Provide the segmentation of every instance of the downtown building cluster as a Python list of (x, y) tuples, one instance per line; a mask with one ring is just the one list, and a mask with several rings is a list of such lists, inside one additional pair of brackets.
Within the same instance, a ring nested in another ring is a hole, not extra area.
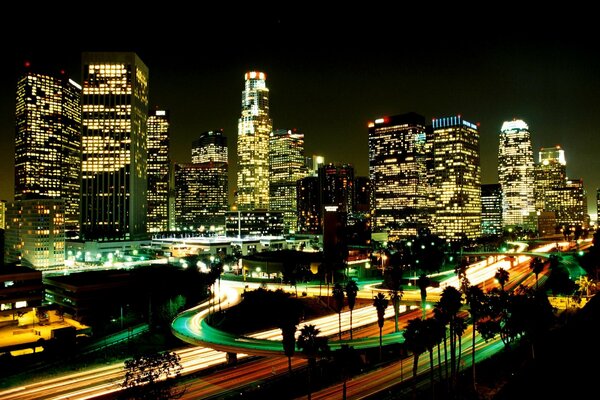
[(499, 185), (481, 185), (479, 126), (458, 115), (427, 120), (416, 112), (376, 119), (368, 124), (369, 177), (356, 176), (351, 163), (325, 163), (323, 157), (304, 155), (304, 134), (296, 129), (274, 129), (269, 112), (269, 90), (264, 72), (252, 71), (245, 73), (237, 138), (238, 167), (234, 205), (229, 204), (229, 157), (226, 137), (222, 129), (203, 132), (191, 144), (191, 163), (174, 163), (170, 156), (170, 111), (150, 107), (150, 69), (133, 53), (83, 53), (81, 85), (61, 74), (44, 74), (27, 70), (18, 81), (16, 95), (15, 202), (0, 203), (5, 230), (5, 259), (43, 269), (61, 266), (70, 258), (95, 261), (91, 249), (110, 248), (127, 249), (127, 243), (184, 231), (196, 235), (224, 235), (236, 238), (293, 234), (323, 235), (329, 226), (343, 226), (347, 242), (362, 245), (370, 243), (371, 232), (382, 233), (391, 241), (415, 235), (424, 228), (449, 241), (473, 239), (517, 226), (548, 234), (588, 225), (585, 193), (581, 179), (567, 179), (564, 151), (559, 147), (541, 149), (538, 163), (534, 162), (529, 127), (521, 120), (504, 122), (500, 132), (499, 159)]

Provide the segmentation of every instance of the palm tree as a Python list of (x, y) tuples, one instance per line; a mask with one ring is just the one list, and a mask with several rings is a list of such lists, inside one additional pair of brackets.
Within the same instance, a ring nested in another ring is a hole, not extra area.
[(348, 305), (350, 312), (350, 339), (352, 339), (352, 324), (353, 310), (355, 306), (358, 290), (358, 285), (354, 280), (350, 279), (347, 283), (345, 288)]
[(475, 344), (477, 323), (482, 316), (484, 309), (485, 299), (485, 295), (479, 286), (470, 286), (466, 294), (467, 302), (469, 306), (469, 309), (472, 320), (472, 365), (473, 385), (475, 392), (477, 392), (476, 381), (476, 367), (475, 358), (476, 348)]
[(596, 288), (596, 284), (592, 281), (586, 276), (581, 276), (576, 282), (579, 288), (579, 291), (583, 294), (585, 291), (586, 297), (590, 298), (589, 297), (589, 295), (590, 289)]
[(538, 257), (534, 257), (530, 262), (530, 267), (535, 275), (536, 279), (536, 292), (538, 289), (538, 278), (539, 274), (543, 271), (544, 267), (544, 264), (542, 260)]
[(456, 350), (455, 329), (456, 327), (455, 320), (462, 305), (462, 294), (457, 289), (452, 286), (448, 286), (443, 291), (440, 300), (435, 307), (439, 309), (439, 313), (449, 325), (450, 335), (451, 376), (452, 381), (456, 373)]
[(416, 318), (408, 321), (407, 326), (403, 334), (405, 346), (413, 353), (413, 378), (412, 382), (413, 388), (413, 396), (416, 396), (416, 380), (419, 357), (425, 350), (426, 324), (421, 318)]
[(456, 369), (454, 377), (454, 386), (458, 378), (458, 374), (460, 370), (460, 364), (462, 352), (462, 341), (461, 339), (463, 334), (466, 329), (466, 321), (464, 317), (457, 316), (454, 320), (453, 325), (453, 330), (456, 337), (455, 340), (458, 344), (458, 353), (457, 360)]
[(400, 301), (403, 295), (402, 282), (402, 274), (403, 272), (400, 264), (402, 261), (400, 258), (400, 253), (396, 253), (390, 256), (390, 262), (391, 268), (387, 270), (384, 279), (385, 285), (388, 290), (390, 290), (390, 297), (394, 310), (395, 332), (399, 331), (398, 321)]
[(430, 382), (432, 389), (432, 398), (435, 398), (434, 383), (434, 366), (433, 355), (434, 347), (440, 343), (442, 339), (441, 335), (440, 337), (439, 321), (434, 318), (430, 318), (423, 321), (425, 329), (424, 344), (429, 353), (430, 363)]
[(426, 305), (427, 291), (427, 287), (430, 286), (430, 280), (425, 274), (421, 274), (418, 279), (417, 281), (417, 285), (420, 289), (421, 301), (422, 315), (422, 319), (426, 319)]
[(282, 339), (284, 352), (288, 359), (288, 366), (289, 374), (292, 375), (292, 366), (291, 359), (294, 355), (295, 351), (296, 340), (295, 336), (297, 325), (291, 321), (287, 321), (286, 323), (281, 323), (280, 328), (282, 333), (283, 341)]
[(328, 352), (327, 338), (319, 337), (320, 330), (313, 325), (305, 325), (300, 331), (297, 343), (298, 346), (308, 359), (308, 399), (311, 400), (311, 374), (316, 364), (316, 359), (318, 355)]
[(357, 370), (361, 363), (360, 357), (358, 353), (354, 348), (349, 346), (346, 344), (342, 344), (340, 349), (333, 353), (334, 359), (340, 370), (343, 381), (343, 388), (342, 399), (346, 400), (347, 396), (347, 382), (349, 375), (353, 373)]
[(505, 284), (508, 282), (509, 278), (509, 272), (503, 268), (498, 268), (498, 269), (495, 275), (495, 279), (497, 280), (501, 287), (501, 289), (504, 293), (505, 288)]
[(339, 340), (343, 339), (342, 338), (341, 333), (341, 312), (344, 306), (344, 291), (340, 283), (335, 283), (332, 293), (334, 299), (334, 303), (335, 310), (338, 314), (338, 332)]
[(386, 297), (382, 293), (378, 293), (377, 296), (374, 296), (373, 306), (375, 307), (377, 311), (379, 331), (379, 357), (381, 361), (382, 355), (382, 330), (384, 322), (384, 318), (385, 310), (388, 305), (388, 301)]

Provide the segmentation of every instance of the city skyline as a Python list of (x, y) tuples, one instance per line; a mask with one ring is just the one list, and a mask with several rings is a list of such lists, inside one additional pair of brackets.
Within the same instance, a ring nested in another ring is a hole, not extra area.
[[(561, 145), (568, 154), (577, 154), (570, 161), (570, 174), (584, 179), (590, 204), (600, 180), (593, 172), (600, 169), (600, 161), (593, 156), (599, 150), (593, 139), (597, 129), (594, 118), (599, 106), (592, 100), (597, 97), (600, 80), (595, 71), (600, 63), (597, 55), (588, 53), (585, 40), (573, 42), (574, 32), (562, 37), (560, 32), (543, 34), (534, 38), (529, 32), (501, 37), (485, 31), (478, 40), (463, 32), (456, 32), (443, 39), (412, 38), (413, 42), (402, 42), (402, 52), (388, 46), (394, 40), (370, 33), (353, 48), (348, 41), (336, 42), (332, 29), (321, 22), (305, 41), (286, 28), (287, 18), (267, 20), (267, 25), (281, 33), (281, 37), (268, 39), (261, 48), (226, 50), (228, 40), (222, 39), (213, 45), (203, 38), (200, 43), (211, 63), (189, 67), (188, 61), (176, 56), (184, 45), (175, 43), (171, 49), (161, 48), (95, 37), (86, 42), (50, 51), (34, 45), (11, 52), (13, 63), (6, 64), (0, 87), (0, 131), (5, 139), (8, 154), (12, 154), (14, 133), (14, 92), (18, 75), (25, 60), (30, 60), (32, 71), (43, 64), (57, 69), (64, 68), (79, 83), (81, 51), (98, 49), (135, 51), (150, 68), (151, 105), (172, 110), (172, 159), (177, 162), (189, 162), (189, 145), (200, 133), (219, 126), (229, 138), (230, 180), (236, 176), (236, 131), (239, 114), (240, 75), (251, 70), (263, 71), (269, 76), (270, 112), (275, 128), (297, 128), (305, 133), (306, 154), (321, 153), (327, 161), (352, 163), (358, 175), (368, 175), (368, 121), (382, 116), (399, 114), (413, 111), (425, 116), (427, 124), (436, 116), (460, 114), (471, 121), (480, 122), (482, 173), (482, 183), (496, 183), (498, 178), (497, 166), (498, 134), (503, 121), (518, 118), (527, 121), (531, 129), (534, 154), (542, 147)], [(0, 163), (0, 199), (12, 200), (13, 157), (4, 157)], [(462, 61), (461, 54), (470, 54), (471, 58)], [(317, 33), (323, 33), (323, 40), (317, 40)], [(278, 46), (288, 40), (289, 46)], [(230, 195), (236, 186), (230, 185)]]

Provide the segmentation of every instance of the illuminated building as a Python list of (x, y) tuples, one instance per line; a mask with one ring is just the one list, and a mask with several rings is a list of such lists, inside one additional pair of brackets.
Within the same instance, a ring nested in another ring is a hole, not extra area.
[(225, 223), (225, 213), (228, 208), (228, 189), (227, 164), (220, 162), (210, 162), (194, 164), (175, 164), (175, 222), (177, 230), (209, 230), (213, 227), (223, 227)]
[(550, 189), (546, 193), (546, 206), (549, 211), (554, 211), (556, 215), (556, 222), (557, 226), (564, 229), (575, 226), (587, 227), (587, 199), (582, 179), (569, 178), (563, 186)]
[(15, 262), (41, 270), (64, 266), (65, 256), (65, 224), (64, 201), (60, 199), (40, 199), (36, 200), (18, 200), (8, 206), (6, 222), (5, 253), (5, 263)]
[(81, 86), (63, 74), (55, 76), (39, 74), (28, 71), (17, 82), (16, 103), (15, 173), (15, 200), (30, 199), (63, 199), (65, 207), (66, 228), (73, 233), (79, 231), (81, 160)]
[(272, 122), (269, 116), (269, 90), (266, 85), (266, 73), (253, 71), (245, 73), (245, 89), (242, 94), (242, 110), (238, 125), (238, 144), (237, 205), (239, 210), (269, 209), (269, 138), (272, 128)]
[(169, 146), (169, 112), (165, 110), (151, 110), (148, 117), (147, 124), (147, 147), (148, 151), (147, 166), (147, 178), (148, 182), (147, 195), (147, 228), (148, 232), (159, 232), (169, 230), (169, 211), (170, 169)]
[(481, 229), (483, 235), (498, 235), (502, 234), (502, 190), (500, 184), (481, 184), (481, 209), (482, 207), (481, 216)]
[(531, 142), (531, 136), (528, 125), (522, 119), (504, 122), (501, 129), (498, 161), (499, 181), (502, 187), (503, 197), (503, 226), (524, 226), (531, 213), (535, 211), (534, 198), (534, 171), (533, 152)]
[(307, 174), (310, 176), (318, 176), (318, 170), (325, 162), (325, 160), (323, 156), (315, 155), (313, 155), (309, 157), (305, 157), (305, 166), (307, 170)]
[(337, 206), (339, 212), (350, 213), (353, 209), (354, 187), (354, 169), (352, 165), (348, 164), (337, 164), (330, 163), (320, 167), (318, 171), (319, 183), (320, 183), (321, 207), (330, 206)]
[(84, 53), (82, 61), (83, 67), (83, 126), (82, 131), (83, 147), (82, 172), (81, 229), (83, 238), (87, 240), (138, 240), (146, 237), (147, 198), (147, 127), (148, 105), (148, 69), (135, 53)]
[(255, 237), (266, 236), (279, 236), (283, 235), (284, 228), (283, 217), (283, 213), (270, 211), (227, 211), (225, 222), (226, 237), (237, 238)]
[(0, 200), (0, 229), (4, 230), (5, 228), (5, 223), (6, 205), (6, 201), (2, 200)]
[(418, 230), (428, 225), (428, 187), (426, 161), (426, 135), (425, 118), (415, 113), (409, 113), (390, 117), (383, 117), (369, 123), (369, 169), (374, 191), (374, 227), (375, 231), (393, 230), (398, 231), (400, 236), (416, 235)]
[(321, 217), (321, 201), (319, 179), (317, 176), (309, 176), (297, 181), (297, 231), (301, 233), (319, 234), (322, 230)]
[(458, 240), (465, 237), (471, 239), (479, 237), (481, 228), (481, 193), (480, 184), (481, 180), (479, 146), (479, 134), (477, 125), (466, 121), (459, 116), (441, 118), (433, 120), (433, 135), (435, 203), (435, 210), (433, 232), (443, 238), (450, 240)]
[(222, 130), (215, 130), (202, 133), (199, 138), (192, 143), (192, 163), (204, 163), (211, 162), (224, 163), (228, 164), (228, 156), (227, 139), (224, 135)]
[(372, 188), (371, 181), (369, 177), (356, 177), (354, 180), (354, 195), (353, 204), (354, 212), (367, 213), (371, 213), (372, 201)]
[(284, 228), (286, 232), (297, 230), (297, 209), (296, 182), (308, 175), (305, 165), (304, 148), (304, 134), (300, 133), (295, 130), (278, 129), (270, 133), (269, 156), (270, 203), (270, 210), (282, 212), (284, 217)]
[(535, 207), (537, 211), (542, 211), (547, 210), (546, 202), (547, 192), (552, 189), (565, 186), (567, 176), (566, 173), (566, 162), (564, 150), (559, 147), (561, 146), (551, 147), (541, 148), (539, 152), (539, 163), (535, 165), (535, 169), (534, 173), (535, 179)]

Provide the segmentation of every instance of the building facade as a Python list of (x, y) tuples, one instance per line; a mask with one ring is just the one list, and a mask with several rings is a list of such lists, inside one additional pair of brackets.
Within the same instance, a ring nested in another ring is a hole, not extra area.
[(416, 235), (419, 229), (428, 226), (428, 186), (426, 160), (426, 133), (425, 118), (415, 113), (409, 113), (390, 117), (383, 117), (369, 123), (369, 166), (370, 176), (374, 191), (374, 229), (378, 231), (391, 230), (399, 232), (399, 236), (407, 236)]
[(25, 313), (32, 310), (35, 307), (39, 307), (42, 301), (44, 290), (42, 283), (42, 275), (41, 271), (22, 266), (9, 265), (0, 269), (0, 317), (12, 316), (14, 321), (19, 313)]
[(321, 207), (330, 206), (337, 206), (339, 212), (349, 213), (353, 211), (354, 189), (354, 169), (352, 165), (348, 164), (336, 164), (330, 163), (320, 167), (318, 173), (320, 187)]
[(481, 182), (479, 140), (478, 126), (465, 120), (460, 115), (448, 117), (433, 119), (433, 135), (435, 214), (433, 220), (433, 232), (444, 239), (453, 240), (459, 240), (463, 238), (473, 239), (479, 237), (481, 233)]
[(30, 199), (60, 199), (64, 200), (66, 228), (73, 233), (79, 231), (81, 166), (81, 86), (63, 74), (52, 76), (28, 71), (17, 82), (16, 103), (15, 172), (15, 200)]
[(296, 130), (277, 129), (270, 134), (269, 155), (269, 170), (270, 210), (282, 212), (284, 217), (284, 230), (288, 232), (297, 230), (297, 181), (307, 176), (307, 168), (305, 167), (304, 146), (304, 135)]
[(282, 236), (284, 230), (283, 213), (271, 211), (228, 211), (226, 214), (225, 226), (226, 232), (226, 236), (232, 238), (260, 237), (261, 236)]
[(216, 228), (225, 226), (225, 214), (228, 208), (228, 188), (227, 163), (210, 162), (194, 164), (175, 164), (175, 225), (178, 230), (207, 231), (212, 227)]
[(216, 130), (212, 131), (208, 131), (201, 134), (199, 138), (192, 143), (192, 163), (206, 163), (211, 162), (228, 164), (228, 156), (227, 139), (222, 130)]
[(40, 270), (49, 269), (55, 267), (63, 267), (65, 259), (65, 220), (64, 201), (60, 199), (41, 199), (37, 200), (18, 200), (8, 205), (6, 223), (5, 250), (5, 263), (19, 263)]
[(531, 142), (531, 136), (528, 125), (522, 120), (505, 121), (501, 129), (498, 161), (499, 181), (502, 187), (503, 197), (503, 226), (524, 226), (531, 213), (535, 212), (534, 195), (534, 171), (533, 152)]
[(0, 229), (4, 230), (5, 228), (5, 224), (6, 206), (6, 201), (2, 200), (0, 200)]
[(554, 188), (565, 187), (567, 177), (566, 170), (566, 160), (564, 150), (559, 146), (549, 147), (541, 148), (539, 152), (539, 157), (538, 164), (535, 165), (535, 174), (534, 172), (535, 181), (534, 185), (535, 189), (535, 205), (536, 211), (543, 211), (548, 209), (546, 202), (548, 191)]
[(556, 223), (558, 228), (566, 229), (577, 226), (583, 227), (587, 227), (587, 199), (582, 179), (569, 178), (563, 186), (548, 190), (546, 198), (547, 211), (554, 211), (556, 215)]
[(145, 238), (147, 234), (146, 221), (147, 213), (147, 131), (149, 70), (135, 53), (84, 53), (82, 58), (83, 70), (83, 120), (82, 134), (83, 146), (82, 169), (81, 226), (82, 237), (87, 240), (133, 240)]
[(237, 205), (239, 210), (269, 209), (269, 136), (272, 130), (272, 121), (269, 115), (269, 90), (266, 85), (266, 73), (253, 71), (245, 73), (245, 89), (242, 94), (242, 112), (238, 124), (238, 162), (237, 185)]
[(321, 209), (321, 200), (319, 179), (318, 176), (309, 176), (297, 181), (297, 231), (301, 233), (318, 234), (322, 232)]
[(147, 147), (148, 151), (147, 164), (147, 178), (148, 182), (147, 193), (147, 228), (148, 232), (158, 232), (170, 230), (169, 221), (170, 169), (170, 159), (169, 155), (170, 141), (170, 134), (169, 129), (170, 123), (168, 110), (150, 110), (147, 122)]
[(481, 215), (481, 230), (483, 235), (501, 235), (503, 231), (502, 216), (502, 203), (503, 205), (501, 184), (481, 184), (481, 204), (482, 208)]

